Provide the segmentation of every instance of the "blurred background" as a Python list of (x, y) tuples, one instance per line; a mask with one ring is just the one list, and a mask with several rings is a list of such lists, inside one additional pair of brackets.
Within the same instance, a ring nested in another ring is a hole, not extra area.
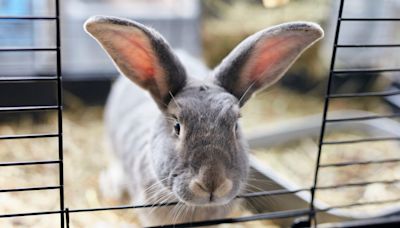
[[(261, 29), (281, 23), (298, 20), (316, 22), (324, 28), (326, 37), (304, 53), (277, 85), (256, 95), (243, 109), (242, 124), (255, 149), (253, 153), (260, 166), (269, 167), (254, 183), (254, 191), (312, 186), (319, 135), (336, 25), (339, 1), (319, 0), (67, 0), (61, 1), (61, 53), (64, 96), (64, 151), (65, 203), (69, 208), (90, 208), (113, 205), (129, 204), (129, 199), (110, 200), (102, 196), (98, 186), (98, 177), (112, 158), (103, 127), (103, 106), (112, 83), (118, 76), (118, 72), (99, 45), (82, 30), (83, 22), (92, 15), (110, 15), (133, 19), (158, 30), (169, 42), (173, 48), (182, 49), (203, 61), (208, 67), (213, 68), (243, 39)], [(368, 73), (337, 74), (331, 85), (331, 93), (338, 94), (395, 91), (399, 89), (400, 45), (400, 21), (349, 21), (342, 24), (338, 43), (350, 46), (337, 50), (335, 70), (373, 70)], [(399, 112), (400, 95), (379, 97), (361, 97), (346, 99), (331, 99), (328, 109), (328, 118), (385, 115), (392, 117), (357, 123), (343, 123), (328, 127), (327, 140), (353, 140), (374, 136), (398, 136), (398, 118), (391, 116)], [(56, 47), (56, 23), (48, 20), (0, 20), (0, 48), (39, 48)], [(56, 53), (51, 51), (4, 51), (0, 52), (0, 78), (56, 76), (57, 68)], [(0, 107), (35, 106), (55, 105), (57, 101), (57, 86), (55, 82), (45, 81), (0, 83)], [(382, 141), (324, 148), (322, 162), (348, 162), (389, 159), (399, 159), (399, 144), (395, 141)], [(362, 181), (397, 180), (400, 176), (400, 163), (392, 162), (378, 165), (334, 168), (321, 171), (318, 185), (332, 185)], [(0, 111), (0, 135), (13, 135), (57, 132), (57, 110), (14, 113)], [(58, 158), (57, 139), (0, 140), (0, 162), (47, 160)], [(51, 164), (40, 166), (0, 167), (0, 189), (56, 185), (58, 181), (58, 165)], [(322, 191), (316, 195), (323, 205), (330, 206), (375, 200), (389, 200), (400, 196), (400, 185), (396, 182), (389, 185), (375, 184), (350, 189)], [(22, 192), (0, 193), (0, 214), (18, 213), (58, 209), (58, 191), (30, 191)], [(400, 12), (400, 1), (392, 0), (345, 0), (343, 18), (395, 18)], [(133, 210), (76, 214), (71, 215), (71, 227), (132, 227), (137, 221)], [(0, 16), (30, 16), (51, 17), (55, 15), (55, 0), (0, 0)], [(259, 212), (306, 208), (306, 203), (283, 197), (271, 197), (247, 202), (233, 216), (246, 215)], [(56, 227), (59, 222), (57, 215), (0, 219), (0, 227)], [(360, 214), (373, 214), (398, 207), (397, 201), (377, 206), (353, 207), (344, 212), (347, 216), (325, 216), (322, 221), (327, 222), (351, 219)], [(263, 221), (238, 225), (238, 227), (279, 227), (292, 223), (294, 219), (282, 221)], [(387, 47), (355, 48), (357, 44), (369, 45), (380, 44), (392, 44)], [(373, 69), (391, 69), (379, 73)], [(305, 194), (303, 200), (310, 196)]]

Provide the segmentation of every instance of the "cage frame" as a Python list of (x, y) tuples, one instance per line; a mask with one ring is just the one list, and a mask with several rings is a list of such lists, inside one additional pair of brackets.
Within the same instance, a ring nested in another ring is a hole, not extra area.
[[(340, 0), (339, 10), (338, 14), (326, 93), (323, 110), (322, 122), (318, 146), (318, 150), (313, 181), (313, 185), (309, 188), (304, 188), (293, 190), (277, 190), (246, 193), (238, 196), (237, 198), (248, 198), (275, 195), (295, 194), (299, 192), (308, 191), (311, 195), (311, 202), (308, 208), (262, 213), (246, 216), (168, 225), (156, 226), (152, 227), (195, 227), (214, 225), (225, 223), (235, 223), (269, 219), (292, 218), (302, 218), (293, 223), (293, 227), (303, 227), (320, 226), (316, 219), (317, 213), (339, 208), (344, 208), (369, 204), (381, 204), (400, 200), (400, 198), (396, 199), (344, 205), (331, 207), (321, 210), (314, 207), (315, 192), (324, 189), (364, 186), (375, 183), (391, 184), (400, 183), (400, 179), (385, 181), (368, 181), (328, 186), (317, 186), (318, 175), (321, 168), (390, 163), (400, 162), (400, 159), (387, 159), (325, 164), (320, 164), (320, 160), (323, 146), (339, 144), (360, 143), (364, 142), (394, 140), (399, 141), (400, 137), (388, 137), (368, 138), (357, 140), (329, 141), (324, 140), (326, 125), (332, 123), (351, 121), (360, 121), (383, 118), (400, 118), (400, 112), (388, 115), (364, 116), (359, 117), (331, 119), (327, 118), (329, 103), (332, 99), (343, 99), (359, 97), (382, 97), (398, 95), (400, 91), (369, 92), (359, 93), (335, 94), (331, 92), (331, 86), (335, 76), (346, 74), (350, 77), (354, 74), (365, 73), (400, 72), (400, 68), (362, 69), (335, 70), (336, 51), (340, 48), (387, 48), (400, 47), (400, 44), (338, 44), (341, 23), (347, 21), (400, 21), (400, 18), (342, 18), (344, 0)], [(70, 227), (71, 214), (104, 211), (134, 209), (175, 205), (179, 202), (170, 202), (158, 204), (134, 205), (124, 205), (109, 207), (73, 209), (66, 207), (64, 196), (63, 135), (63, 108), (62, 101), (63, 97), (62, 88), (61, 53), (60, 18), (60, 0), (54, 0), (55, 6), (55, 16), (0, 16), (0, 21), (9, 20), (39, 20), (54, 21), (56, 25), (56, 47), (30, 47), (0, 48), (0, 52), (36, 52), (43, 51), (56, 53), (56, 75), (43, 77), (30, 76), (16, 77), (0, 77), (0, 83), (10, 83), (48, 81), (55, 82), (57, 86), (57, 104), (45, 106), (28, 106), (0, 107), (0, 113), (11, 112), (45, 111), (52, 110), (57, 111), (57, 133), (28, 134), (20, 135), (1, 135), (0, 140), (29, 139), (54, 137), (58, 139), (58, 159), (54, 160), (7, 162), (0, 163), (0, 167), (13, 166), (26, 166), (58, 164), (58, 172), (59, 184), (54, 186), (42, 186), (26, 188), (0, 189), (0, 193), (13, 192), (59, 190), (59, 210), (24, 213), (0, 214), (0, 218), (10, 218), (28, 216), (36, 216), (54, 214), (60, 214), (60, 228)], [(364, 219), (326, 225), (328, 227), (395, 227), (400, 225), (400, 216), (393, 217)]]

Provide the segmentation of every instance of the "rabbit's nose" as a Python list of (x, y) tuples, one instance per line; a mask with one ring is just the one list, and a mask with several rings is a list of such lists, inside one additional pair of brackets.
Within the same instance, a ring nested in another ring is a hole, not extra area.
[(225, 178), (217, 184), (210, 182), (205, 182), (198, 180), (200, 179), (195, 179), (190, 182), (189, 187), (193, 194), (199, 197), (209, 197), (209, 201), (213, 201), (216, 197), (218, 198), (226, 196), (231, 190), (232, 188), (232, 181), (226, 178)]

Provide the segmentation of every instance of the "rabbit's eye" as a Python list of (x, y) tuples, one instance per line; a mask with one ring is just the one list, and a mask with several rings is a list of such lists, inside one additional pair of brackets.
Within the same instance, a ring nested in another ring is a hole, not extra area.
[(238, 123), (236, 123), (235, 126), (235, 131), (239, 130), (238, 129)]
[(174, 126), (174, 128), (175, 134), (179, 136), (180, 132), (180, 125), (177, 121)]

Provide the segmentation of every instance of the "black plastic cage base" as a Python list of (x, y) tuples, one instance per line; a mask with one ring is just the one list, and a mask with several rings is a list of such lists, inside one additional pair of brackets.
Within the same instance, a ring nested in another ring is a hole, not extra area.
[[(17, 107), (22, 105), (25, 106), (49, 106), (57, 103), (57, 99), (54, 95), (57, 91), (57, 84), (41, 81), (32, 86), (32, 82), (4, 83), (0, 83), (0, 107)], [(63, 89), (66, 96), (70, 94), (78, 98), (89, 105), (104, 105), (111, 87), (113, 80), (111, 79), (101, 79), (97, 80), (87, 80), (71, 81), (73, 80), (63, 81)], [(68, 108), (68, 103), (66, 103), (66, 108)], [(40, 90), (40, 94), (36, 92)], [(69, 100), (67, 96), (65, 100)], [(20, 91), (23, 91), (22, 95)]]

